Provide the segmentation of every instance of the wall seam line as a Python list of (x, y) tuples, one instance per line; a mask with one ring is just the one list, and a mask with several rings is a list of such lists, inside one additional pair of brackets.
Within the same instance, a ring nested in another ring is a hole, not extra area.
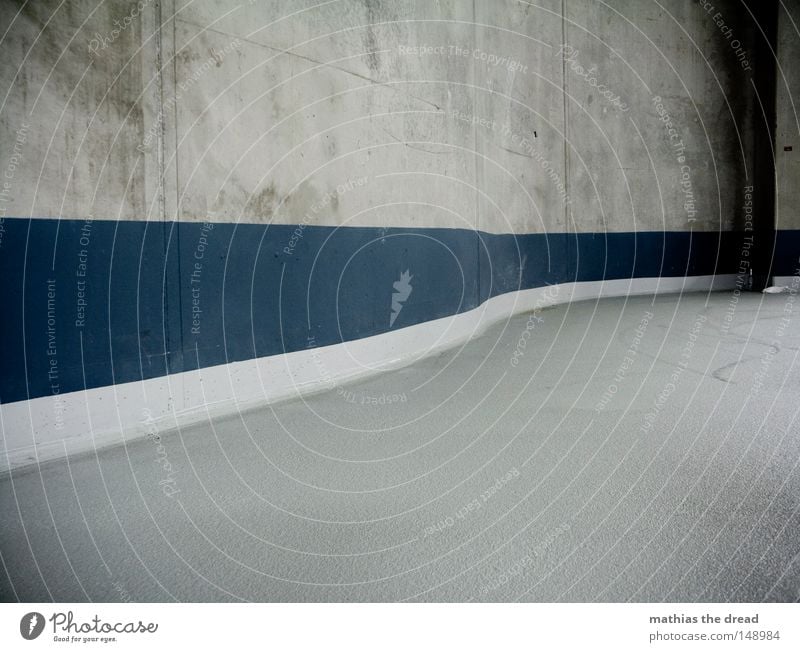
[[(564, 152), (564, 182), (565, 194), (568, 199), (569, 196), (569, 141), (567, 100), (568, 96), (566, 70), (566, 63), (563, 53), (563, 46), (566, 45), (566, 0), (561, 0), (562, 27), (562, 46), (561, 50), (562, 70), (562, 98), (563, 104)], [(568, 232), (570, 228), (569, 209), (569, 205), (565, 200), (564, 205), (564, 230)]]

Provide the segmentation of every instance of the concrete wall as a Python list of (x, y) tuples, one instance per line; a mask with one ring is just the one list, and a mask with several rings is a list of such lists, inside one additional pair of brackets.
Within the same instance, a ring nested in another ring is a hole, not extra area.
[(775, 274), (783, 277), (779, 282), (789, 285), (789, 276), (795, 275), (800, 266), (800, 198), (800, 71), (797, 64), (800, 59), (800, 2), (787, 2), (780, 5), (778, 16), (776, 95), (776, 227), (778, 231)]
[(800, 32), (798, 28), (800, 21), (800, 4), (796, 2), (782, 3), (779, 10), (777, 55), (778, 59), (776, 116), (777, 120), (776, 135), (777, 213), (776, 226), (783, 230), (800, 229), (800, 146), (800, 68), (797, 64), (800, 59)]
[[(1, 3), (0, 22), (6, 31), (2, 40), (0, 124), (4, 180), (9, 183), (2, 205), (4, 217), (53, 217), (131, 219), (143, 219), (148, 215), (147, 168), (134, 152), (141, 139), (148, 102), (143, 88), (155, 64), (142, 16), (117, 35), (100, 56), (90, 53), (89, 44), (95, 34), (111, 38), (114, 20), (125, 18), (123, 3), (67, 2), (56, 11), (57, 3)], [(154, 164), (151, 173), (159, 171)]]
[[(0, 128), (7, 185), (0, 200), (3, 227), (0, 256), (4, 285), (4, 370), (0, 390), (8, 456), (28, 462), (69, 440), (135, 430), (142, 409), (178, 423), (182, 415), (272, 399), (421, 355), (474, 334), (484, 323), (533, 306), (547, 284), (566, 288), (553, 302), (581, 296), (680, 289), (687, 281), (701, 288), (736, 272), (746, 187), (752, 183), (755, 103), (748, 75), (758, 33), (737, 2), (670, 3), (563, 1), (513, 2), (344, 0), (333, 2), (143, 2), (2, 3), (0, 17), (9, 28), (2, 42)], [(397, 312), (391, 302), (404, 271), (410, 269), (412, 291)]]
[[(316, 200), (352, 176), (390, 174), (313, 216), (315, 225), (463, 226), (501, 233), (563, 231), (570, 227), (558, 189), (549, 175), (532, 172), (531, 151), (517, 142), (536, 133), (530, 143), (572, 189), (574, 227), (581, 231), (688, 228), (689, 221), (676, 191), (681, 172), (651, 99), (660, 95), (686, 147), (697, 205), (696, 228), (714, 230), (731, 227), (748, 173), (753, 97), (740, 89), (749, 81), (723, 31), (729, 26), (745, 51), (752, 52), (753, 28), (733, 3), (717, 3), (726, 27), (719, 27), (699, 2), (674, 3), (667, 11), (655, 3), (578, 1), (545, 3), (379, 2), (345, 0), (314, 9), (314, 3), (235, 2), (143, 3), (74, 3), (54, 11), (56, 5), (4, 3), (3, 86), (8, 92), (0, 118), (4, 143), (11, 143), (18, 128), (31, 124), (12, 202), (5, 204), (9, 216), (133, 219), (156, 219), (159, 190), (148, 185), (163, 176), (167, 219), (232, 221), (296, 223)], [(407, 202), (412, 198), (451, 208), (459, 217), (432, 208), (381, 213), (373, 208), (379, 203)], [(579, 69), (589, 70), (625, 108), (604, 98)], [(784, 35), (782, 48), (797, 47), (790, 34)], [(502, 199), (502, 214), (490, 200)], [(439, 50), (414, 53), (415, 46)], [(458, 181), (474, 187), (463, 193)]]

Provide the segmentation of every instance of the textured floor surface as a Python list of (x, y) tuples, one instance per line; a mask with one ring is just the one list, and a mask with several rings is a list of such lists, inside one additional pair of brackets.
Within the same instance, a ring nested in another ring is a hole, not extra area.
[(368, 601), (794, 601), (800, 599), (800, 368), (800, 304), (791, 293), (774, 295), (717, 293), (591, 301), (550, 308), (501, 323), (467, 345), (356, 384), (87, 455), (19, 471), (0, 480), (0, 594), (5, 600)]

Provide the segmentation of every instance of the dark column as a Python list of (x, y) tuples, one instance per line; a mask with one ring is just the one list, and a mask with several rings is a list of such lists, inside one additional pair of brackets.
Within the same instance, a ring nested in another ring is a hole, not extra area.
[(756, 21), (755, 38), (754, 75), (752, 79), (756, 95), (756, 103), (754, 131), (754, 234), (752, 264), (753, 280), (751, 290), (760, 291), (769, 284), (772, 273), (772, 263), (775, 244), (775, 136), (776, 122), (777, 26), (778, 0), (747, 0), (747, 4)]

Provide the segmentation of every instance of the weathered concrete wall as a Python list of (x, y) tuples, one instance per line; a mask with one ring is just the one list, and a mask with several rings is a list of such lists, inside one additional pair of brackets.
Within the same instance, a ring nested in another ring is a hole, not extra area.
[[(489, 232), (519, 232), (726, 229), (734, 227), (749, 177), (753, 99), (746, 72), (730, 44), (733, 38), (750, 57), (754, 29), (730, 1), (711, 12), (696, 2), (673, 3), (667, 8), (631, 0), (610, 5), (576, 0), (539, 4), (344, 0), (317, 8), (307, 4), (210, 2), (174, 3), (72, 3), (57, 10), (48, 3), (2, 5), (4, 23), (12, 26), (3, 42), (2, 77), (7, 96), (0, 115), (4, 143), (12, 144), (17, 130), (28, 125), (24, 156), (17, 168), (13, 201), (5, 203), (8, 216), (205, 220), (296, 223), (309, 214), (309, 223), (331, 225), (476, 227)], [(661, 111), (673, 120), (685, 154), (693, 205), (688, 209), (679, 182), (687, 182), (653, 97), (663, 98)], [(798, 43), (783, 20), (782, 52), (790, 59)], [(355, 192), (334, 193), (338, 185), (367, 176), (370, 181)], [(330, 192), (339, 195), (325, 210), (312, 210)], [(780, 153), (782, 170), (794, 159)]]
[(800, 118), (798, 112), (800, 108), (800, 71), (797, 64), (800, 59), (800, 2), (793, 0), (780, 3), (777, 14), (777, 60), (775, 80), (775, 112), (776, 116), (774, 153), (776, 181), (775, 190), (775, 223), (776, 235), (774, 260), (772, 270), (777, 284), (797, 287), (800, 264), (800, 211), (798, 207), (800, 200)]
[[(149, 170), (135, 149), (141, 140), (149, 98), (145, 92), (145, 76), (153, 71), (153, 50), (140, 18), (134, 19), (126, 29), (118, 29), (114, 21), (123, 21), (130, 8), (124, 3), (66, 2), (56, 11), (56, 3), (27, 3), (5, 2), (0, 4), (0, 25), (4, 26), (0, 67), (2, 98), (0, 105), (0, 139), (6, 173), (18, 132), (23, 134), (24, 142), (19, 145), (9, 190), (2, 205), (7, 216), (143, 219), (148, 213), (147, 179)], [(92, 39), (105, 42), (107, 47), (90, 50)]]
[[(570, 183), (575, 201), (574, 215), (581, 230), (729, 230), (738, 222), (744, 187), (752, 177), (751, 159), (753, 94), (741, 91), (749, 86), (749, 74), (735, 56), (730, 39), (737, 39), (752, 52), (753, 32), (736, 3), (718, 2), (711, 13), (696, 2), (658, 4), (630, 1), (608, 4), (585, 1), (567, 2), (566, 31), (570, 48), (565, 53), (565, 86), (567, 97)], [(594, 69), (598, 82), (606, 86), (606, 97), (582, 75), (579, 66), (586, 70)], [(730, 38), (712, 17), (718, 13), (732, 33)], [(672, 120), (674, 134), (663, 121)]]
[(797, 28), (800, 24), (800, 2), (781, 2), (778, 18), (778, 68), (776, 84), (777, 95), (776, 112), (776, 173), (777, 177), (776, 228), (783, 230), (800, 230), (800, 65), (800, 32)]

